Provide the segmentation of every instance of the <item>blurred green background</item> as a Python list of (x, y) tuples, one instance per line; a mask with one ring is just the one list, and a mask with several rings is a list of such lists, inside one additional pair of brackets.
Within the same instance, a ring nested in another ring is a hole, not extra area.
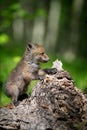
[[(42, 68), (50, 67), (52, 66), (52, 62), (57, 59), (61, 60), (63, 64), (63, 68), (70, 72), (71, 75), (75, 82), (76, 86), (86, 93), (87, 91), (87, 0), (36, 0), (14, 0), (8, 1), (4, 0), (0, 0), (0, 106), (3, 106), (7, 104), (12, 101), (5, 95), (4, 87), (5, 89), (5, 83), (12, 69), (14, 68), (21, 58), (23, 54), (26, 47), (26, 44), (30, 41), (34, 43), (38, 43), (43, 45), (46, 49), (46, 51), (50, 58), (50, 62), (46, 63), (47, 64), (42, 64)], [(28, 91), (28, 93), (30, 93), (32, 89), (33, 85), (34, 86), (36, 82), (35, 80), (34, 82), (32, 82)]]

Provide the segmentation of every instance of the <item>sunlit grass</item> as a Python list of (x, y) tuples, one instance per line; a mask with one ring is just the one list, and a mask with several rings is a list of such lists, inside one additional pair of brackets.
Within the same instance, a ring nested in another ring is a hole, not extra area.
[(0, 103), (0, 107), (5, 106), (11, 102), (11, 99), (6, 96), (4, 92), (1, 93)]

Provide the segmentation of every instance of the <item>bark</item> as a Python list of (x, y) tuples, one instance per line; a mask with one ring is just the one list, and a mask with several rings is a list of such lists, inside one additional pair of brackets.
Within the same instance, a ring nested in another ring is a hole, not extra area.
[(20, 104), (16, 107), (13, 109), (9, 109), (5, 107), (0, 109), (0, 130), (7, 129), (12, 129), (25, 130), (23, 129), (30, 130), (87, 130), (87, 100), (83, 93), (78, 89), (76, 88), (73, 80), (67, 71), (63, 70), (58, 71), (56, 74), (52, 75), (46, 75), (44, 79), (41, 81), (39, 81), (29, 97), (20, 102)]

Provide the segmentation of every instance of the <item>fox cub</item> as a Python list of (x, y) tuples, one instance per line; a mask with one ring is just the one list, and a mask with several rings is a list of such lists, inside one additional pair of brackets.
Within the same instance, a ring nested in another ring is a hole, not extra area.
[(41, 79), (45, 73), (52, 74), (56, 73), (56, 69), (55, 68), (53, 69), (47, 69), (41, 70), (40, 67), (40, 62), (48, 62), (49, 60), (49, 58), (45, 52), (44, 46), (43, 48), (41, 45), (28, 43), (28, 44), (25, 51), (23, 56), (21, 60), (16, 67), (11, 73), (6, 83), (6, 92), (7, 96), (11, 97), (11, 99), (12, 99), (14, 106), (16, 102), (17, 104), (18, 98), (19, 96), (26, 93), (28, 86), (31, 80)]

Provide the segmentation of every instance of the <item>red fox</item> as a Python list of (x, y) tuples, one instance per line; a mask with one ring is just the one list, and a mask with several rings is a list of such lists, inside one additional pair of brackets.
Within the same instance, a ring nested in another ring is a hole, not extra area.
[(7, 96), (11, 97), (11, 99), (12, 99), (14, 106), (17, 101), (18, 101), (18, 97), (21, 95), (26, 93), (28, 86), (31, 80), (41, 79), (39, 78), (44, 75), (46, 73), (51, 73), (53, 74), (57, 71), (53, 69), (49, 70), (51, 69), (47, 69), (41, 70), (40, 67), (40, 62), (48, 62), (49, 60), (49, 58), (45, 52), (44, 46), (43, 48), (41, 45), (28, 43), (27, 47), (21, 60), (16, 67), (11, 73), (6, 83), (6, 92)]

